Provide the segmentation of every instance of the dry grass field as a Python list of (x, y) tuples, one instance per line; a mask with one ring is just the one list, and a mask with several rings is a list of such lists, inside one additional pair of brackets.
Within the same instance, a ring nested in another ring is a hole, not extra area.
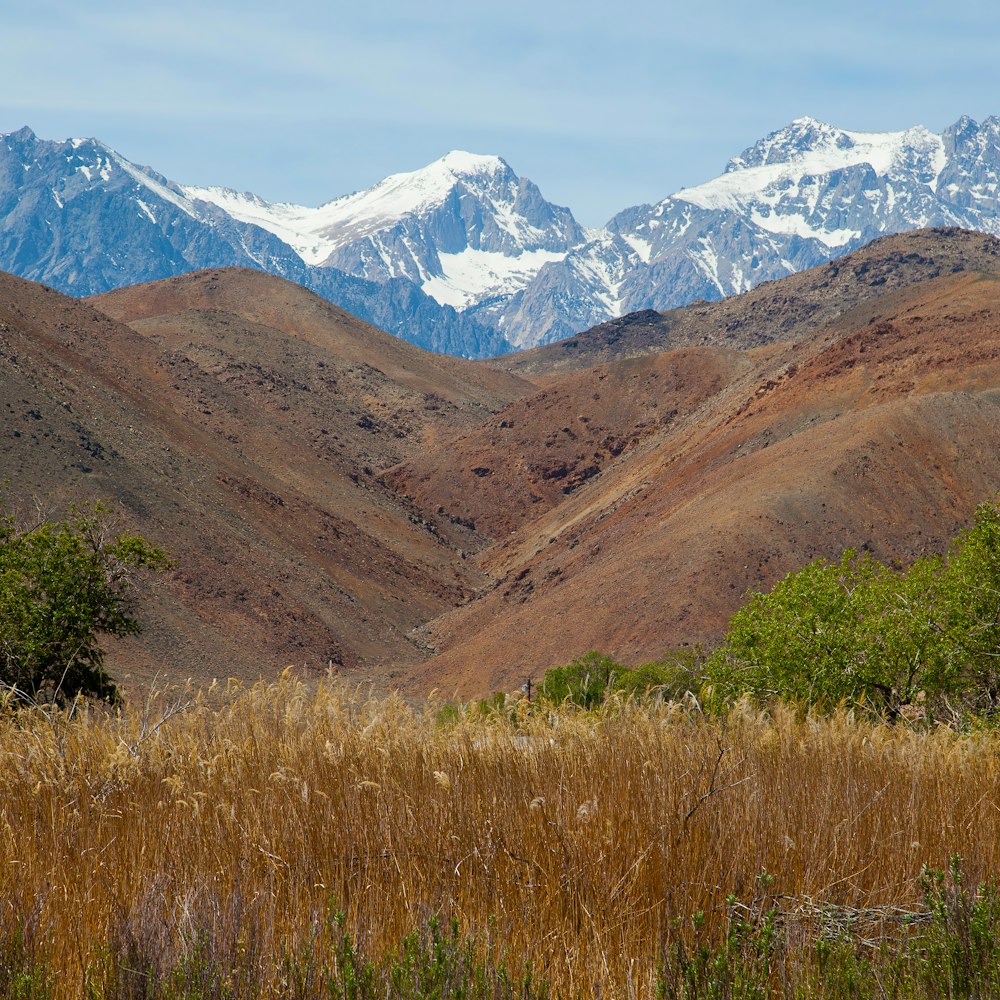
[[(612, 703), (598, 714), (520, 706), (499, 714), (371, 699), (339, 686), (306, 686), (288, 676), (276, 684), (231, 692), (220, 709), (180, 692), (160, 694), (118, 716), (87, 709), (56, 715), (21, 711), (0, 714), (0, 965), (3, 996), (355, 996), (329, 977), (343, 957), (343, 928), (360, 954), (379, 964), (434, 916), (447, 928), (454, 919), (475, 960), (508, 970), (522, 992), (485, 991), (468, 995), (533, 995), (521, 979), (526, 966), (558, 996), (662, 996), (662, 961), (722, 942), (735, 914), (757, 922), (773, 908), (785, 963), (768, 974), (788, 978), (795, 954), (805, 977), (820, 924), (850, 918), (861, 937), (897, 934), (899, 912), (922, 913), (921, 867), (943, 868), (959, 853), (967, 886), (993, 877), (1000, 843), (1000, 744), (996, 736), (873, 726), (845, 717), (796, 719), (790, 710), (764, 715), (746, 709), (714, 721), (678, 707)], [(199, 989), (176, 977), (201, 962)], [(464, 995), (388, 992), (381, 996)]]

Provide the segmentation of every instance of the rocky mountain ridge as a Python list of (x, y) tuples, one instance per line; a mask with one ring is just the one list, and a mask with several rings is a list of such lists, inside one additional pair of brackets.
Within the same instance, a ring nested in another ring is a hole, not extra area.
[(314, 208), (275, 203), (224, 188), (181, 186), (148, 168), (137, 166), (95, 140), (45, 142), (26, 129), (0, 137), (0, 267), (75, 294), (93, 293), (207, 266), (250, 266), (294, 280), (394, 334), (433, 350), (476, 358), (548, 343), (639, 310), (668, 310), (699, 299), (716, 300), (837, 258), (884, 234), (945, 225), (1000, 234), (1000, 118), (978, 123), (965, 116), (938, 135), (920, 126), (897, 132), (859, 133), (803, 117), (761, 139), (730, 161), (720, 176), (651, 204), (627, 208), (596, 232), (580, 226), (569, 210), (547, 202), (533, 182), (517, 175), (502, 158), (454, 151), (422, 169), (393, 175), (366, 190)]
[(209, 267), (240, 266), (268, 272), (306, 286), (358, 317), (425, 349), (459, 355), (491, 356), (511, 349), (504, 339), (492, 330), (429, 297), (410, 281), (395, 278), (381, 283), (350, 276), (338, 269), (309, 267), (287, 243), (265, 229), (242, 221), (209, 202), (190, 199), (178, 185), (149, 168), (137, 166), (95, 139), (76, 139), (56, 142), (39, 139), (29, 128), (0, 136), (0, 269), (80, 297)]

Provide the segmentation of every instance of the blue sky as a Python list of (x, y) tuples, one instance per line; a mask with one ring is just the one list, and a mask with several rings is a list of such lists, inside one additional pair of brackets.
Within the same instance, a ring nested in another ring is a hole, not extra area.
[(95, 135), (134, 161), (151, 165), (181, 183), (223, 184), (276, 200), (313, 204), (365, 187), (389, 173), (417, 168), (455, 148), (499, 154), (554, 202), (570, 206), (583, 223), (598, 226), (623, 207), (657, 199), (720, 173), (729, 157), (770, 131), (805, 113), (852, 130), (897, 130), (919, 123), (938, 131), (965, 113), (980, 120), (1000, 111), (1000, 8), (993, 2), (838, 3), (609, 0), (468, 2), (355, 2), (180, 0), (156, 7), (115, 0), (33, 0), (4, 12), (0, 133), (28, 124), (44, 139)]

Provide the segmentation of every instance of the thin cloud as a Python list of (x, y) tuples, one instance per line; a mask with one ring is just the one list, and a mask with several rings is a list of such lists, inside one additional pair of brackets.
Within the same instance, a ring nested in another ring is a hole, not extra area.
[(757, 137), (806, 112), (849, 128), (890, 130), (921, 123), (938, 130), (965, 112), (979, 118), (999, 111), (995, 53), (1000, 45), (1000, 21), (992, 5), (968, 3), (954, 9), (918, 0), (900, 9), (848, 0), (832, 6), (770, 0), (751, 6), (726, 0), (677, 3), (624, 0), (610, 12), (607, 3), (513, 0), (499, 6), (446, 2), (340, 5), (292, 0), (279, 5), (251, 0), (198, 3), (180, 0), (163, 9), (110, 0), (87, 4), (38, 0), (5, 13), (4, 87), (0, 89), (0, 131), (29, 124), (41, 133), (97, 135), (129, 156), (189, 181), (209, 180), (258, 190), (265, 196), (316, 204), (397, 170), (415, 167), (459, 145), (500, 154), (591, 225), (635, 201), (651, 201), (710, 176)]

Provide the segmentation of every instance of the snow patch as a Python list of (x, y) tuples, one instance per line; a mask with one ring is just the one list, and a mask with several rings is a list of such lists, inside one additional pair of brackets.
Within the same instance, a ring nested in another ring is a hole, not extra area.
[[(272, 204), (250, 194), (236, 192), (226, 188), (185, 186), (182, 190), (188, 199), (213, 203), (238, 220), (256, 225), (274, 234), (292, 247), (307, 264), (319, 266), (337, 249), (391, 227), (404, 217), (433, 209), (444, 202), (461, 179), (493, 178), (510, 170), (499, 156), (453, 151), (421, 170), (391, 175), (367, 190), (335, 199), (317, 208), (284, 203)], [(512, 215), (499, 212), (497, 221), (515, 236), (523, 228)]]
[(719, 260), (716, 252), (707, 239), (703, 238), (698, 241), (698, 248), (689, 247), (687, 252), (699, 270), (711, 280), (723, 297), (727, 294), (720, 279), (719, 272)]
[(790, 151), (787, 161), (759, 166), (741, 167), (734, 160), (735, 168), (703, 184), (681, 190), (672, 196), (672, 200), (685, 201), (703, 209), (740, 211), (748, 201), (756, 200), (783, 184), (796, 184), (806, 177), (822, 176), (835, 171), (865, 164), (870, 165), (877, 174), (884, 176), (901, 160), (906, 150), (910, 149), (928, 153), (935, 164), (943, 168), (943, 139), (920, 126), (900, 132), (876, 133), (842, 131), (851, 143), (842, 148), (831, 141), (810, 149)]
[(524, 252), (517, 256), (510, 256), (497, 252), (481, 251), (468, 247), (459, 253), (438, 255), (442, 273), (428, 278), (422, 285), (422, 290), (441, 304), (461, 310), (488, 296), (512, 294), (529, 283), (546, 263), (562, 260), (565, 254), (541, 250)]
[(200, 219), (191, 201), (149, 176), (125, 159), (112, 151), (111, 155), (114, 161), (130, 176), (138, 183), (147, 188), (162, 199), (169, 202), (182, 211), (193, 218)]
[(137, 197), (135, 200), (143, 214), (154, 224), (156, 224), (156, 217), (150, 209), (148, 205)]
[(637, 254), (643, 263), (649, 263), (651, 258), (652, 250), (652, 242), (633, 233), (627, 234), (622, 233), (622, 238)]
[(795, 235), (808, 239), (815, 239), (830, 247), (841, 247), (860, 237), (860, 231), (848, 229), (827, 230), (812, 226), (803, 215), (796, 213), (776, 213), (762, 214), (754, 208), (750, 213), (750, 220), (756, 225), (770, 232), (786, 235)]

